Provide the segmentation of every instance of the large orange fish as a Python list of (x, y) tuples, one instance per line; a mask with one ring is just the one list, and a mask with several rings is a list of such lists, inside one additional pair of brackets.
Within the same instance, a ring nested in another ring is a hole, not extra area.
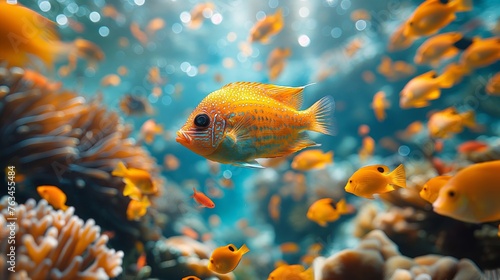
[(436, 213), (456, 219), (461, 221), (473, 223), (482, 223), (500, 220), (500, 190), (499, 186), (500, 178), (500, 160), (474, 164), (461, 170), (448, 181), (440, 190), (437, 199), (433, 204), (433, 208)]
[(210, 160), (239, 166), (256, 167), (262, 167), (255, 159), (260, 158), (269, 158), (285, 156), (308, 147), (318, 145), (306, 135), (306, 130), (332, 135), (333, 131), (330, 125), (330, 116), (334, 107), (333, 97), (329, 96), (324, 97), (305, 110), (299, 111), (302, 101), (302, 94), (304, 87), (289, 87), (251, 82), (235, 82), (227, 85), (220, 89), (209, 94), (195, 109), (188, 118), (186, 123), (177, 133), (176, 141), (198, 154)]
[(443, 139), (449, 138), (458, 133), (462, 132), (465, 126), (472, 128), (476, 127), (475, 117), (475, 113), (471, 110), (466, 112), (460, 113), (453, 107), (448, 108), (443, 110), (435, 113), (430, 116), (428, 123), (428, 128), (430, 137), (434, 138)]
[(429, 101), (434, 100), (439, 98), (441, 93), (441, 88), (449, 88), (453, 86), (455, 81), (455, 77), (452, 77), (448, 71), (438, 76), (436, 71), (432, 70), (414, 78), (407, 83), (400, 93), (400, 107), (404, 109), (411, 108), (419, 108), (429, 106)]
[(461, 40), (466, 41), (469, 45), (472, 40), (463, 37), (462, 33), (456, 32), (448, 32), (450, 33), (445, 33), (434, 36), (426, 40), (418, 49), (416, 55), (415, 53), (414, 62), (417, 64), (423, 64), (430, 65), (436, 68), (442, 60), (453, 58), (459, 52), (459, 48), (454, 45)]
[(475, 38), (470, 46), (466, 49), (465, 49), (460, 58), (460, 63), (465, 66), (472, 70), (488, 66), (494, 63), (500, 59), (500, 37), (482, 38)]

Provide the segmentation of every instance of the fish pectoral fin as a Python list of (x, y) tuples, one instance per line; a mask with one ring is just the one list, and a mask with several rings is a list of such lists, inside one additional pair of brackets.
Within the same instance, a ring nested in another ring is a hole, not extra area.
[(233, 142), (233, 145), (235, 145), (240, 141), (249, 140), (251, 137), (248, 129), (251, 125), (251, 118), (249, 117), (243, 117), (242, 119), (235, 123), (233, 127), (229, 129), (225, 136), (229, 137)]
[(251, 161), (243, 162), (238, 162), (230, 163), (233, 165), (242, 167), (257, 168), (265, 168), (260, 163), (255, 160), (249, 160)]

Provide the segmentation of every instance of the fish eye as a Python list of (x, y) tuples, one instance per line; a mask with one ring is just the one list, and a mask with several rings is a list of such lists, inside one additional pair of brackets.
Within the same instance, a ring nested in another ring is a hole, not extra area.
[(235, 250), (233, 246), (229, 245), (228, 247), (230, 251), (234, 252)]
[(455, 191), (451, 190), (449, 191), (448, 192), (448, 196), (452, 198), (455, 197), (456, 194)]
[(409, 21), (409, 26), (414, 26), (412, 25), (414, 24), (412, 20), (410, 23)]
[(352, 183), (352, 180), (349, 180), (349, 183)]
[(384, 168), (382, 167), (377, 167), (377, 171), (381, 173), (385, 172), (384, 171)]
[(431, 78), (437, 78), (438, 77), (436, 73), (432, 74)]
[(214, 262), (213, 259), (210, 259), (210, 261), (213, 265)]
[(195, 117), (194, 122), (195, 126), (200, 127), (207, 127), (210, 123), (210, 119), (208, 115), (206, 114), (200, 114)]

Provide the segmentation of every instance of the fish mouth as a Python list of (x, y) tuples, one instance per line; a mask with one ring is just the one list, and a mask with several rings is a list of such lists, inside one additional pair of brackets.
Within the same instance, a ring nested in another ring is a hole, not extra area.
[(191, 143), (192, 139), (189, 135), (189, 134), (182, 130), (178, 130), (176, 134), (177, 134), (176, 141), (181, 144), (187, 144)]

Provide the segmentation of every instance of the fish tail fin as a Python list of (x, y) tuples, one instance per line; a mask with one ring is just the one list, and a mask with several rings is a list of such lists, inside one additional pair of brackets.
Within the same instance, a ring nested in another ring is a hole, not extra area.
[(241, 252), (241, 256), (242, 255), (249, 252), (251, 250), (245, 245), (247, 244), (243, 244), (238, 251)]
[(123, 177), (127, 175), (128, 170), (122, 161), (120, 161), (115, 169), (112, 171), (112, 175), (114, 176)]
[(333, 115), (335, 104), (333, 97), (329, 96), (325, 96), (312, 105), (310, 108), (306, 109), (306, 112), (311, 116), (313, 120), (311, 122), (309, 129), (313, 131), (329, 135), (334, 135), (335, 131), (333, 125), (333, 121), (331, 117)]
[(400, 164), (397, 168), (392, 171), (388, 176), (389, 176), (391, 181), (390, 184), (395, 185), (402, 188), (406, 188), (406, 179), (405, 170), (403, 164)]
[(456, 12), (460, 12), (471, 11), (473, 8), (473, 1), (471, 0), (454, 0), (450, 1), (450, 4), (454, 6)]
[(474, 111), (470, 110), (472, 111), (463, 112), (461, 116), (462, 116), (463, 124), (468, 127), (471, 128), (475, 127), (476, 126), (475, 115)]
[(471, 72), (466, 68), (456, 64), (450, 64), (450, 66), (446, 68), (444, 72), (437, 78), (439, 81), (439, 87), (442, 88), (450, 88), (457, 84), (462, 80), (463, 76)]
[(342, 214), (349, 213), (349, 208), (348, 210), (347, 204), (345, 200), (345, 198), (343, 198), (337, 203), (336, 208), (339, 214)]
[(325, 156), (325, 162), (328, 163), (332, 163), (333, 161), (334, 152), (332, 151), (330, 151), (324, 154)]
[(193, 195), (190, 197), (194, 197), (196, 195), (197, 191), (195, 187), (193, 187)]
[(61, 210), (65, 211), (70, 207), (64, 204), (61, 206)]

